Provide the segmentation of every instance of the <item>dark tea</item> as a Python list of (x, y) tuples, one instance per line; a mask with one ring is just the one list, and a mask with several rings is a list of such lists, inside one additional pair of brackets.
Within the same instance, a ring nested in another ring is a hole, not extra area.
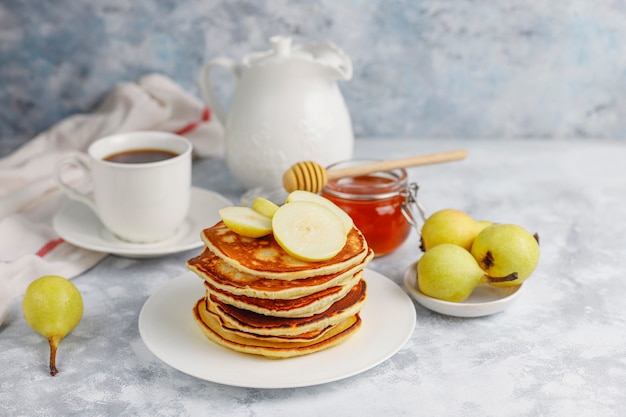
[(129, 164), (148, 163), (156, 162), (166, 160), (178, 156), (178, 154), (172, 151), (157, 149), (137, 149), (133, 150), (124, 151), (112, 154), (104, 158), (104, 160), (112, 162)]

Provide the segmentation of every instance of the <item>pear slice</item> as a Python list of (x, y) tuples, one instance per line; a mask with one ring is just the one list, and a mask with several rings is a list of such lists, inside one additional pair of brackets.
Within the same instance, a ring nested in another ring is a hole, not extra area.
[(257, 197), (251, 204), (253, 209), (263, 215), (271, 219), (274, 215), (277, 210), (280, 207), (271, 201), (261, 197)]
[(290, 193), (286, 199), (286, 203), (289, 203), (297, 201), (304, 201), (313, 202), (324, 206), (329, 209), (339, 217), (343, 224), (346, 234), (350, 232), (354, 224), (352, 219), (346, 212), (331, 201), (326, 198), (314, 193), (300, 190), (297, 190)]
[(232, 231), (242, 236), (254, 238), (265, 236), (272, 233), (272, 220), (269, 218), (249, 207), (237, 206), (228, 206), (217, 211), (227, 227)]
[(305, 261), (312, 262), (330, 259), (340, 252), (346, 243), (347, 237), (342, 220), (332, 211), (323, 205), (309, 201), (293, 201), (283, 205), (277, 210), (272, 219), (274, 237), (277, 243), (289, 254), (295, 258)]

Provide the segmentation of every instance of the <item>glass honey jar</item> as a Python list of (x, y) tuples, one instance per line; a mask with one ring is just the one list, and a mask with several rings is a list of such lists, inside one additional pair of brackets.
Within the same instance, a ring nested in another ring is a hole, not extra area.
[[(416, 224), (415, 215), (416, 210), (424, 220), (424, 211), (416, 200), (417, 184), (408, 182), (406, 169), (396, 169), (389, 171), (379, 172), (358, 176), (334, 179), (330, 179), (322, 191), (322, 195), (335, 203), (351, 216), (357, 228), (359, 228), (377, 257), (391, 253), (403, 244)], [(375, 160), (356, 159), (348, 161), (340, 162), (327, 167), (328, 170), (344, 168), (361, 164), (375, 162)]]

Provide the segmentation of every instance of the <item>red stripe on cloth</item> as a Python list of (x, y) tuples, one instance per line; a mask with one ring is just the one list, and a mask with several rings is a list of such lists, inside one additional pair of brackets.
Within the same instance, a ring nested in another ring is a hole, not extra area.
[(201, 116), (201, 120), (197, 121), (191, 122), (182, 128), (173, 133), (180, 135), (184, 135), (189, 133), (196, 129), (201, 123), (204, 123), (209, 121), (211, 117), (211, 113), (209, 108), (205, 107), (203, 111)]
[(54, 249), (61, 244), (64, 243), (64, 239), (60, 238), (57, 238), (59, 239), (49, 241), (36, 252), (36, 255), (40, 257), (44, 257), (45, 256)]

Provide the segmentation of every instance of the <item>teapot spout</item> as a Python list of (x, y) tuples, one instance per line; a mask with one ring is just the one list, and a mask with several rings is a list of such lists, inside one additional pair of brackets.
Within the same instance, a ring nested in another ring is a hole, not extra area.
[(353, 72), (353, 68), (351, 60), (346, 53), (332, 42), (322, 42), (324, 43), (312, 44), (307, 46), (308, 51), (313, 55), (314, 60), (329, 70), (329, 73), (336, 79), (348, 81), (352, 78)]

